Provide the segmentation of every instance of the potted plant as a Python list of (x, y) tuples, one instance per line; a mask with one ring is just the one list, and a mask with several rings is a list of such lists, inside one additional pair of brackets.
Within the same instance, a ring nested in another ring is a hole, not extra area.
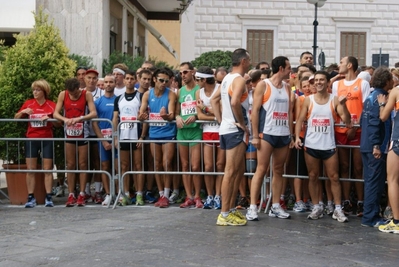
[[(4, 59), (0, 64), (0, 118), (13, 118), (15, 114), (21, 106), (25, 100), (32, 98), (31, 85), (33, 81), (40, 79), (45, 79), (51, 86), (52, 91), (49, 98), (55, 101), (60, 91), (64, 89), (64, 82), (66, 78), (73, 76), (76, 63), (72, 60), (68, 58), (68, 49), (61, 38), (58, 27), (57, 29), (53, 23), (48, 21), (48, 15), (44, 14), (43, 10), (39, 9), (38, 14), (34, 14), (35, 22), (34, 28), (29, 34), (25, 35), (21, 34), (15, 35), (16, 41), (15, 45), (4, 51)], [(7, 164), (2, 167), (9, 170), (14, 165), (18, 170), (23, 168), (25, 154), (23, 141), (3, 141), (0, 142), (0, 158)], [(0, 137), (11, 138), (21, 138), (25, 137), (26, 127), (26, 122), (0, 122)], [(23, 194), (24, 202), (27, 195), (25, 178), (27, 172), (22, 172), (22, 181), (14, 188), (8, 188), (11, 203), (21, 204), (18, 201), (14, 201), (11, 196)], [(57, 148), (56, 153), (55, 163), (63, 162), (63, 158), (64, 154)], [(7, 184), (13, 184), (10, 177), (11, 172), (6, 172)], [(23, 192), (15, 194), (11, 190), (18, 190)], [(61, 164), (60, 169), (65, 169)], [(63, 144), (57, 147), (63, 148)], [(40, 186), (44, 188), (44, 183)]]

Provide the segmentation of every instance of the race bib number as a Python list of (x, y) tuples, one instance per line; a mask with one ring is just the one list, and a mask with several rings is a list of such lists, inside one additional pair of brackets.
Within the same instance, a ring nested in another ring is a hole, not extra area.
[(196, 105), (196, 101), (187, 101), (182, 103), (181, 104), (181, 112), (182, 116), (189, 115), (196, 115), (197, 113)]
[(136, 123), (130, 122), (128, 121), (136, 121), (137, 119), (137, 117), (133, 116), (122, 116), (121, 119), (121, 123), (122, 121), (120, 128), (121, 129), (132, 129), (136, 127)]
[(288, 126), (288, 113), (284, 112), (273, 112), (272, 118), (274, 127), (275, 126)]
[(358, 124), (359, 122), (357, 114), (351, 114), (351, 119), (353, 124)]
[(84, 130), (83, 123), (75, 123), (75, 125), (66, 126), (66, 134), (69, 136), (78, 137), (76, 136), (81, 136), (83, 133), (83, 128)]
[(48, 115), (46, 114), (31, 114), (30, 116), (29, 114), (29, 119), (37, 120), (35, 121), (31, 121), (30, 123), (31, 127), (37, 128), (39, 127), (43, 127), (47, 126), (47, 121), (41, 121), (41, 119), (42, 117)]
[(326, 134), (330, 132), (330, 125), (331, 127), (330, 120), (327, 118), (313, 118), (311, 121), (311, 126), (310, 128), (311, 132), (319, 133), (323, 133)]
[(204, 126), (210, 127), (214, 127), (218, 126), (218, 123), (216, 122), (213, 122), (209, 123), (204, 123)]
[(108, 129), (101, 129), (101, 132), (104, 138), (111, 138), (112, 136), (112, 129), (110, 128), (106, 128)]
[(159, 113), (150, 113), (149, 116), (149, 120), (156, 120), (161, 122), (153, 122), (149, 123), (150, 126), (165, 126), (166, 124), (167, 123), (163, 122), (160, 121), (165, 121), (160, 115)]

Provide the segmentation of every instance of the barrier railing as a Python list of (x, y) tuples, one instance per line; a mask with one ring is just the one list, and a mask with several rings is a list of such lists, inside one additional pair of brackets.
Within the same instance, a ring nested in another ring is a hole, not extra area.
[[(119, 198), (124, 191), (124, 180), (130, 175), (144, 174), (149, 175), (161, 174), (178, 175), (186, 174), (195, 175), (223, 175), (225, 172), (217, 172), (215, 158), (216, 146), (213, 146), (214, 171), (209, 172), (205, 172), (204, 168), (204, 155), (203, 146), (206, 144), (217, 144), (219, 141), (203, 140), (188, 141), (168, 140), (118, 140), (119, 143), (137, 143), (141, 144), (141, 162), (142, 170), (134, 170), (132, 160), (130, 162), (130, 170), (122, 174), (121, 173), (120, 145), (117, 149), (112, 149), (112, 159), (115, 159), (115, 151), (117, 151), (118, 158), (117, 163), (117, 173), (115, 167), (111, 167), (111, 172), (106, 171), (101, 169), (101, 162), (100, 169), (94, 171), (91, 165), (90, 153), (88, 153), (88, 170), (67, 170), (65, 163), (63, 168), (58, 164), (57, 169), (47, 170), (42, 169), (32, 170), (26, 170), (18, 168), (13, 170), (4, 168), (0, 171), (7, 172), (20, 172), (69, 173), (105, 174), (109, 177), (111, 198), (115, 199), (113, 207), (114, 209)], [(149, 150), (145, 147), (152, 143), (175, 143), (174, 151), (175, 169), (166, 171), (155, 171), (155, 161), (150, 162), (153, 168), (148, 169)], [(181, 171), (179, 149), (177, 144), (182, 143), (191, 143), (193, 142), (201, 144), (201, 167), (200, 171), (191, 171), (191, 165), (189, 165), (189, 171)], [(61, 145), (66, 141), (107, 141), (111, 143), (113, 148), (115, 147), (114, 138), (113, 136), (105, 138), (45, 138), (12, 138), (0, 137), (0, 142), (6, 142), (6, 156), (12, 142), (17, 142), (17, 146), (26, 141), (43, 140), (53, 141), (53, 147), (54, 151), (57, 149), (56, 144)], [(272, 177), (272, 172), (270, 167), (269, 174), (265, 176), (261, 191), (261, 202), (259, 208), (266, 201), (265, 190), (268, 184), (270, 197), (266, 207), (265, 212), (268, 210), (272, 193), (271, 189)], [(120, 136), (120, 130), (122, 125), (126, 123), (132, 123), (136, 124), (147, 123), (155, 123), (160, 121), (154, 121), (148, 120), (143, 122), (139, 121), (125, 121), (119, 123), (117, 129), (112, 129), (112, 132), (116, 132), (117, 136)], [(296, 170), (297, 174), (284, 174), (283, 178), (295, 178), (308, 179), (307, 175), (299, 175), (298, 170), (299, 161), (297, 155)], [(0, 119), (0, 123), (30, 122), (35, 120), (25, 119)], [(340, 178), (340, 181), (363, 182), (363, 180), (358, 179)], [(92, 121), (106, 121), (112, 124), (111, 120), (103, 119), (92, 119)], [(53, 163), (56, 164), (58, 160), (54, 152)], [(360, 148), (357, 146), (337, 146), (348, 148)], [(253, 173), (244, 172), (244, 176), (252, 176)], [(118, 182), (119, 188), (116, 193), (115, 181)], [(209, 123), (209, 121), (197, 121), (197, 123)], [(18, 154), (18, 158), (24, 158), (25, 155)], [(319, 179), (325, 180), (329, 178), (322, 176)], [(175, 121), (164, 121), (167, 123), (175, 123)], [(352, 167), (350, 162), (350, 172)], [(272, 158), (270, 164), (272, 167)], [(14, 164), (20, 164), (19, 161)], [(48, 121), (56, 121), (51, 119)], [(88, 148), (90, 150), (90, 142)], [(15, 148), (15, 145), (10, 147)], [(339, 123), (337, 126), (341, 126)], [(7, 161), (8, 159), (2, 159)], [(297, 154), (300, 152), (296, 151)]]

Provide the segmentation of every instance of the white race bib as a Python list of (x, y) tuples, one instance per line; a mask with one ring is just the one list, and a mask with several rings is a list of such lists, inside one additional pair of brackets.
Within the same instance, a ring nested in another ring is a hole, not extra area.
[(136, 127), (136, 123), (130, 122), (128, 121), (136, 121), (137, 119), (137, 117), (133, 116), (122, 116), (120, 121), (125, 123), (121, 123), (120, 129), (134, 129)]
[(66, 134), (69, 136), (81, 136), (83, 133), (83, 128), (84, 130), (83, 123), (75, 123), (75, 125), (67, 126), (66, 127)]
[(286, 112), (273, 112), (272, 117), (273, 122), (272, 125), (277, 126), (288, 126), (288, 113)]
[(41, 121), (40, 119), (45, 116), (47, 116), (47, 114), (31, 114), (30, 116), (29, 114), (29, 119), (33, 119), (37, 121), (31, 121), (30, 123), (31, 127), (37, 128), (39, 127), (43, 127), (47, 126), (47, 121)]
[(112, 128), (108, 128), (106, 129), (101, 129), (101, 132), (104, 138), (111, 138), (112, 136)]
[(160, 113), (150, 113), (149, 116), (149, 120), (157, 120), (161, 122), (153, 122), (149, 123), (150, 126), (165, 126), (166, 124), (167, 123), (163, 122), (160, 121), (165, 121), (160, 115)]
[(197, 113), (196, 105), (197, 107), (196, 101), (187, 101), (182, 103), (181, 104), (181, 112), (182, 116), (189, 115), (196, 115)]
[(312, 119), (311, 120), (311, 126), (307, 128), (310, 132), (327, 134), (330, 133), (330, 128), (331, 124), (329, 119), (327, 118), (314, 118)]

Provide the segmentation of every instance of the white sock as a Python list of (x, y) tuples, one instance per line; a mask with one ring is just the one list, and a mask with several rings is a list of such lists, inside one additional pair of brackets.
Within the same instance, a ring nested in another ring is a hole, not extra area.
[(171, 197), (170, 196), (170, 188), (164, 188), (164, 196), (167, 198)]
[(341, 205), (336, 205), (335, 208), (335, 210), (341, 210), (341, 208), (342, 210)]
[(128, 191), (124, 193), (126, 194), (125, 195), (128, 197), (130, 197), (130, 192)]
[(319, 201), (319, 205), (324, 205), (324, 202), (323, 201)]
[(100, 192), (101, 190), (102, 183), (100, 182), (95, 182), (95, 192)]
[(215, 195), (214, 199), (220, 199), (220, 196), (219, 195)]
[(174, 189), (173, 192), (174, 194), (179, 195), (179, 189)]
[(164, 191), (159, 191), (159, 197), (165, 196), (164, 195)]
[(280, 200), (284, 200), (285, 199), (285, 195), (283, 194), (281, 195), (280, 196)]
[(142, 197), (143, 193), (142, 191), (141, 191), (137, 191), (137, 195), (141, 195)]
[(223, 217), (227, 217), (229, 213), (230, 212), (221, 212), (221, 214)]
[(255, 204), (250, 204), (250, 207), (248, 207), (252, 210), (257, 210), (257, 205)]
[(272, 206), (273, 208), (277, 208), (281, 207), (279, 203), (273, 203)]

